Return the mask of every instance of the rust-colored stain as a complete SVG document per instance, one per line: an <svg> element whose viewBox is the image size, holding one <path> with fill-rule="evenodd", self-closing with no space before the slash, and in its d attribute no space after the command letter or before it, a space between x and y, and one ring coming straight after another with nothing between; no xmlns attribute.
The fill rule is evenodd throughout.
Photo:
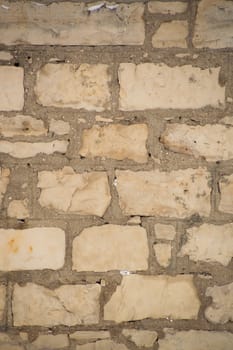
<svg viewBox="0 0 233 350"><path fill-rule="evenodd" d="M31 245L29 247L29 252L32 253L33 249Z"/></svg>
<svg viewBox="0 0 233 350"><path fill-rule="evenodd" d="M9 248L11 252L16 253L17 253L19 249L17 244L16 243L15 239L11 239L8 243Z"/></svg>

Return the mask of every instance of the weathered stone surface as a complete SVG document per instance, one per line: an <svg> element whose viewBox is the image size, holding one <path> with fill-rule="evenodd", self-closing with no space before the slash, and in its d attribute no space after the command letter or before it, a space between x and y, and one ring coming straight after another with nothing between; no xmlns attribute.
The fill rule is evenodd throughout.
<svg viewBox="0 0 233 350"><path fill-rule="evenodd" d="M69 345L68 336L65 334L59 334L55 335L49 334L45 334L47 335L39 335L36 340L31 343L30 346L30 350L38 349L42 350L47 349L55 350L53 349L60 349L68 346Z"/></svg>
<svg viewBox="0 0 233 350"><path fill-rule="evenodd" d="M11 60L13 57L11 53L6 51L0 51L0 60L7 61Z"/></svg>
<svg viewBox="0 0 233 350"><path fill-rule="evenodd" d="M111 198L107 174L103 172L96 172L77 174L71 167L65 167L61 170L55 171L45 171L39 172L38 177L39 181L37 186L42 190L39 199L40 206L67 212L74 212L83 215L92 215L103 216L110 203Z"/></svg>
<svg viewBox="0 0 233 350"><path fill-rule="evenodd" d="M154 229L155 227L155 232L156 238L161 239L169 240L173 240L175 238L176 234L176 232L174 226L170 225L163 224L157 223L159 224L155 224Z"/></svg>
<svg viewBox="0 0 233 350"><path fill-rule="evenodd" d="M231 350L233 345L233 334L226 332L202 331L200 330L178 331L168 329L165 333L165 338L159 340L159 350L205 350Z"/></svg>
<svg viewBox="0 0 233 350"><path fill-rule="evenodd" d="M54 290L49 289L42 286L31 283L27 283L23 288L16 284L14 288L13 299L13 310L14 326L27 326L37 325L46 326L63 325L72 326L78 324L96 324L99 320L99 297L101 288L99 284L79 285L64 285Z"/></svg>
<svg viewBox="0 0 233 350"><path fill-rule="evenodd" d="M208 320L209 321L213 323L219 323L224 324L228 322L229 321L233 321L233 283L231 283L226 285L220 286L208 287L206 291L206 296L211 297L212 297L212 304L208 307L206 308L205 312L205 316Z"/></svg>
<svg viewBox="0 0 233 350"><path fill-rule="evenodd" d="M54 153L56 152L65 154L69 143L66 141L53 140L55 141L47 142L36 142L32 143L24 142L18 142L0 141L0 153L4 153L8 154L13 157L18 158L27 158L36 156L36 155L41 153L49 155Z"/></svg>
<svg viewBox="0 0 233 350"><path fill-rule="evenodd" d="M17 67L1 66L0 69L0 111L15 111L22 110L24 105L24 87L23 83L24 75L24 71L22 67Z"/></svg>
<svg viewBox="0 0 233 350"><path fill-rule="evenodd" d="M103 1L98 3L91 4L68 2L53 3L46 5L29 2L23 3L19 1L14 3L3 0L0 3L9 8L7 10L0 6L0 43L8 45L33 44L36 45L139 45L143 44L145 35L144 24L142 17L144 10L144 5L139 3L123 4L117 5Z"/></svg>
<svg viewBox="0 0 233 350"><path fill-rule="evenodd" d="M18 115L14 117L8 117L0 116L0 134L5 137L21 136L37 136L46 135L47 131L42 120L37 119L30 116L20 115Z"/></svg>
<svg viewBox="0 0 233 350"><path fill-rule="evenodd" d="M18 342L11 339L11 337L6 333L0 333L0 350L24 350L24 347L18 344Z"/></svg>
<svg viewBox="0 0 233 350"><path fill-rule="evenodd" d="M155 254L158 264L165 268L169 266L171 258L171 244L169 243L156 243L158 244L154 244L153 249L154 247Z"/></svg>
<svg viewBox="0 0 233 350"><path fill-rule="evenodd" d="M233 158L233 127L221 125L217 125L193 126L182 124L171 124L167 126L165 132L161 136L160 140L165 146L167 148L175 152L187 154L192 155L196 158L201 157L208 161L228 160Z"/></svg>
<svg viewBox="0 0 233 350"><path fill-rule="evenodd" d="M119 124L114 124L101 127L95 124L91 129L84 129L82 137L82 145L79 153L81 156L93 158L94 157L105 157L119 160L130 159L140 163L145 163L148 157L146 147L146 143L148 135L148 129L146 124L136 124L127 126Z"/></svg>
<svg viewBox="0 0 233 350"><path fill-rule="evenodd" d="M220 180L219 185L221 196L219 207L219 209L220 211L228 213L233 214L233 174L232 174L228 176L225 176Z"/></svg>
<svg viewBox="0 0 233 350"><path fill-rule="evenodd" d="M28 201L26 199L24 200L12 200L9 204L7 211L7 215L10 217L16 218L19 219L24 219L28 217L29 217Z"/></svg>
<svg viewBox="0 0 233 350"><path fill-rule="evenodd" d="M196 261L202 261L211 263L218 262L223 265L227 266L231 260L233 256L233 224L218 225L208 224L204 224L199 227L193 227L187 230L187 241L182 247L178 256L182 257L188 255L191 260Z"/></svg>
<svg viewBox="0 0 233 350"><path fill-rule="evenodd" d="M177 13L182 13L186 11L187 7L187 3L183 2L170 2L154 1L150 1L148 4L148 8L151 13L155 13L168 14L173 15Z"/></svg>
<svg viewBox="0 0 233 350"><path fill-rule="evenodd" d="M149 253L146 230L144 228L137 226L128 226L107 224L102 226L95 226L84 229L73 241L73 269L79 271L98 271L121 270L127 270L131 271L138 270L146 270L148 267L148 261Z"/></svg>
<svg viewBox="0 0 233 350"><path fill-rule="evenodd" d="M70 338L81 342L87 341L94 342L98 340L111 338L110 332L108 331L78 331L69 335Z"/></svg>
<svg viewBox="0 0 233 350"><path fill-rule="evenodd" d="M101 111L109 109L110 95L108 84L110 81L110 77L107 71L108 66L104 64L91 65L87 64L76 65L72 64L51 64L53 63L44 65L37 73L37 77L35 89L35 93L37 97L37 102L44 106L51 106L63 108L69 107L75 109L81 109Z"/></svg>
<svg viewBox="0 0 233 350"><path fill-rule="evenodd" d="M199 311L200 303L193 283L193 279L191 275L180 275L173 277L164 275L156 276L131 275L123 277L121 285L117 286L116 290L113 294L109 302L104 306L104 319L118 322L139 320L146 318L163 318L170 317L174 319L196 319Z"/></svg>
<svg viewBox="0 0 233 350"><path fill-rule="evenodd" d="M49 126L49 131L55 133L57 135L63 135L68 134L70 130L70 126L69 123L62 120L58 120L52 119Z"/></svg>
<svg viewBox="0 0 233 350"><path fill-rule="evenodd" d="M189 108L198 109L210 105L210 106L219 108L225 105L225 87L219 85L219 77L220 67L203 69L189 65L170 67L164 64L159 64L145 63L136 65L133 63L121 63L118 74L120 85L120 109L125 111L151 109L159 108L166 109L170 108L175 109L185 109Z"/></svg>
<svg viewBox="0 0 233 350"><path fill-rule="evenodd" d="M105 349L112 350L127 350L128 348L123 344L117 343L111 340L101 340L93 343L89 343L84 345L78 345L76 346L76 350L107 350Z"/></svg>
<svg viewBox="0 0 233 350"><path fill-rule="evenodd" d="M227 47L233 47L233 38L232 34L233 30L233 5L232 1L220 0L203 0L199 2L197 14L195 27L194 34L193 43L195 47L200 48L208 47L213 49L217 49Z"/></svg>
<svg viewBox="0 0 233 350"><path fill-rule="evenodd" d="M125 215L139 215L152 216L156 215L170 217L178 217L183 218L198 213L203 216L208 216L210 212L210 189L208 186L209 175L207 171L201 167L197 169L190 169L167 172L161 172L157 170L149 172L143 171L134 172L130 171L116 171L117 179L117 189L119 196L120 206Z"/></svg>
<svg viewBox="0 0 233 350"><path fill-rule="evenodd" d="M2 320L5 306L6 289L6 287L4 285L0 285L0 321Z"/></svg>
<svg viewBox="0 0 233 350"><path fill-rule="evenodd" d="M233 125L233 116L227 116L221 119L220 120L219 122L223 124L229 125Z"/></svg>
<svg viewBox="0 0 233 350"><path fill-rule="evenodd" d="M2 203L3 197L7 189L7 187L9 183L10 179L9 180L10 174L10 170L7 168L0 168L0 209Z"/></svg>
<svg viewBox="0 0 233 350"><path fill-rule="evenodd" d="M0 270L4 271L19 270L44 269L44 268L57 269L61 268L64 264L65 250L65 232L59 228L49 227L41 227L42 228L19 229L21 230L13 229L0 229L0 248L1 252L0 259Z"/></svg>
<svg viewBox="0 0 233 350"><path fill-rule="evenodd" d="M158 29L152 38L152 43L153 47L158 48L168 48L173 47L186 48L187 46L186 39L188 35L188 25L187 21L183 21L173 20L175 21L161 23L160 27Z"/></svg>
<svg viewBox="0 0 233 350"><path fill-rule="evenodd" d="M134 329L123 329L122 334L126 337L131 341L135 343L138 347L152 347L157 338L158 337L157 332L153 331L142 330Z"/></svg>

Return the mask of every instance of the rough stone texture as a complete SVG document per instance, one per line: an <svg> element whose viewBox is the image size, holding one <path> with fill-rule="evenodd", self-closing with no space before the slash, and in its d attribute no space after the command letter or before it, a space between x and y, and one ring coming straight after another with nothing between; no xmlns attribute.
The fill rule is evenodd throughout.
<svg viewBox="0 0 233 350"><path fill-rule="evenodd" d="M0 285L0 321L2 320L5 306L6 289L6 287L4 285Z"/></svg>
<svg viewBox="0 0 233 350"><path fill-rule="evenodd" d="M199 227L193 227L187 230L187 241L182 247L180 251L179 256L184 257L182 256L188 255L191 260L196 261L202 261L210 263L217 262L227 267L233 256L233 224L218 225L208 224L204 224Z"/></svg>
<svg viewBox="0 0 233 350"><path fill-rule="evenodd" d="M34 2L23 4L19 1L12 4L4 0L0 4L9 7L7 11L0 6L0 43L8 45L32 44L37 45L135 45L139 45L143 44L145 33L144 25L142 17L144 10L143 4L138 3L126 4L122 4L111 6L113 4L103 1L99 6L95 3L91 4L79 4L68 2L53 3L46 6Z"/></svg>
<svg viewBox="0 0 233 350"><path fill-rule="evenodd" d="M47 131L42 120L37 119L30 116L20 115L18 115L14 117L10 117L0 116L0 134L5 137L22 136L37 136L46 135Z"/></svg>
<svg viewBox="0 0 233 350"><path fill-rule="evenodd" d="M24 72L23 68L19 67L15 67L1 66L0 69L0 111L18 111L23 109L24 103L24 87L23 82L24 76Z"/></svg>
<svg viewBox="0 0 233 350"><path fill-rule="evenodd" d="M133 63L121 63L118 74L120 85L120 109L125 111L151 109L159 108L166 109L170 108L175 109L177 108L182 109L189 108L198 109L209 105L218 108L223 107L225 103L225 87L220 85L218 80L220 69L219 67L214 68L202 69L190 65L170 67L164 64L159 64L145 63L136 65Z"/></svg>
<svg viewBox="0 0 233 350"><path fill-rule="evenodd" d="M4 271L19 270L44 269L44 268L57 269L61 268L64 264L65 248L65 235L64 231L58 228L49 228L41 227L22 230L12 229L0 229L0 248L1 252L0 259L0 270Z"/></svg>
<svg viewBox="0 0 233 350"><path fill-rule="evenodd" d="M10 52L4 51L0 51L0 60L7 61L11 60L13 57Z"/></svg>
<svg viewBox="0 0 233 350"><path fill-rule="evenodd" d="M208 216L210 211L210 189L208 186L209 175L207 171L201 167L197 169L190 169L167 172L161 172L157 170L149 172L143 171L134 172L130 171L116 171L117 179L117 189L119 196L120 205L123 212L127 215L140 215L151 216L155 215L171 217L178 217L183 218L198 213L203 216Z"/></svg>
<svg viewBox="0 0 233 350"><path fill-rule="evenodd" d="M7 215L10 217L20 219L24 219L28 217L29 217L28 201L26 199L24 200L14 200L10 202L7 211Z"/></svg>
<svg viewBox="0 0 233 350"><path fill-rule="evenodd" d="M155 253L156 259L159 264L160 265L165 268L169 266L171 258L171 244L167 243L158 243L153 246Z"/></svg>
<svg viewBox="0 0 233 350"><path fill-rule="evenodd" d="M155 224L154 229L155 227L155 232L156 238L161 239L169 240L173 240L175 238L176 234L176 232L174 226L170 225L163 224L157 223L159 224Z"/></svg>
<svg viewBox="0 0 233 350"><path fill-rule="evenodd" d="M18 344L17 343L17 342L12 340L8 334L4 333L0 333L0 350L24 350L24 347Z"/></svg>
<svg viewBox="0 0 233 350"><path fill-rule="evenodd" d="M199 4L198 9L196 20L193 42L194 46L198 48L202 48L206 47L216 49L227 47L233 47L233 39L232 35L233 29L233 5L232 1L220 0L201 0Z"/></svg>
<svg viewBox="0 0 233 350"><path fill-rule="evenodd" d="M144 228L137 226L125 226L108 224L103 226L95 226L84 229L73 241L73 269L79 271L98 271L121 270L127 270L131 271L138 270L146 270L148 267L148 261L149 253L146 230Z"/></svg>
<svg viewBox="0 0 233 350"><path fill-rule="evenodd" d="M93 343L89 343L84 345L78 345L76 346L76 350L107 350L105 349L112 350L127 350L128 348L123 344L117 343L111 340L101 340Z"/></svg>
<svg viewBox="0 0 233 350"><path fill-rule="evenodd" d="M58 120L52 119L49 126L49 131L55 133L57 135L63 135L68 134L70 130L70 126L69 123L62 120Z"/></svg>
<svg viewBox="0 0 233 350"><path fill-rule="evenodd" d="M144 330L132 329L123 329L122 334L139 347L152 347L157 338L158 337L157 332Z"/></svg>
<svg viewBox="0 0 233 350"><path fill-rule="evenodd" d="M105 212L110 203L111 198L107 174L103 172L95 172L78 174L70 167L64 167L63 169L56 171L43 171L38 173L38 187L42 190L39 198L39 202L42 207L68 212L73 212L84 215L93 215L102 216Z"/></svg>
<svg viewBox="0 0 233 350"><path fill-rule="evenodd" d="M94 342L98 340L111 338L110 332L108 331L78 331L71 334L70 335L70 339L73 339L79 341L83 341L81 342L87 341Z"/></svg>
<svg viewBox="0 0 233 350"><path fill-rule="evenodd" d="M233 125L233 117L231 116L227 116L221 119L220 120L219 122L223 124L229 125Z"/></svg>
<svg viewBox="0 0 233 350"><path fill-rule="evenodd" d="M165 334L165 338L159 340L159 350L204 350L202 349L209 350L231 350L233 345L233 334L227 332L201 331L197 330L181 331L175 331L168 329Z"/></svg>
<svg viewBox="0 0 233 350"><path fill-rule="evenodd" d="M64 285L54 290L49 289L32 283L28 283L22 287L16 284L14 288L13 299L13 317L15 326L39 325L47 327L58 325L63 325L72 326L78 324L96 324L99 320L99 298L101 286L97 284L88 285Z"/></svg>
<svg viewBox="0 0 233 350"><path fill-rule="evenodd" d="M220 286L208 287L206 291L206 296L211 297L212 297L212 304L208 307L206 308L205 312L205 316L207 320L213 323L219 323L224 324L228 322L229 321L233 321L233 283L231 283L226 285Z"/></svg>
<svg viewBox="0 0 233 350"><path fill-rule="evenodd" d="M39 349L42 350L47 349L51 349L51 350L63 348L69 345L68 336L64 334L59 334L55 335L49 334L45 334L47 335L39 335L36 340L31 343L30 346L30 350L35 350Z"/></svg>
<svg viewBox="0 0 233 350"><path fill-rule="evenodd" d="M186 48L187 46L186 39L188 35L188 25L187 21L182 21L174 20L174 21L162 23L152 38L152 43L153 47L158 48L169 48L173 47Z"/></svg>
<svg viewBox="0 0 233 350"><path fill-rule="evenodd" d="M37 79L35 87L35 92L38 103L44 106L51 106L63 108L84 109L91 111L102 111L109 108L110 94L108 84L110 81L110 77L107 72L108 66L104 64L91 65L87 64L76 65L72 64L54 64L50 63L42 67L37 73Z"/></svg>
<svg viewBox="0 0 233 350"><path fill-rule="evenodd" d="M233 158L233 127L221 125L192 126L184 124L171 124L166 127L165 132L161 136L160 140L165 146L167 148L175 152L187 154L192 155L196 158L201 157L208 161L228 160Z"/></svg>
<svg viewBox="0 0 233 350"><path fill-rule="evenodd" d="M233 214L233 174L232 174L228 176L225 176L220 180L219 185L221 196L219 207L219 209L220 211Z"/></svg>
<svg viewBox="0 0 233 350"><path fill-rule="evenodd" d="M116 290L113 294L109 302L104 306L104 319L118 322L131 321L149 318L163 318L170 317L174 319L196 319L199 311L200 303L193 283L193 279L191 275L180 275L173 277L164 275L156 276L130 275L128 276L124 276L121 285L117 286Z"/></svg>
<svg viewBox="0 0 233 350"><path fill-rule="evenodd" d="M146 143L148 135L148 129L146 124L136 124L127 126L118 124L101 127L95 124L91 129L87 129L83 131L82 140L82 145L79 153L81 156L93 158L94 157L105 157L119 160L130 159L140 163L145 163L148 157L146 147Z"/></svg>
<svg viewBox="0 0 233 350"><path fill-rule="evenodd" d="M173 15L178 13L182 13L186 11L187 7L187 3L183 2L170 2L154 1L150 1L148 4L148 8L151 13L157 13Z"/></svg>
<svg viewBox="0 0 233 350"><path fill-rule="evenodd" d="M0 168L0 209L1 207L3 198L8 186L10 179L10 169L6 168Z"/></svg>

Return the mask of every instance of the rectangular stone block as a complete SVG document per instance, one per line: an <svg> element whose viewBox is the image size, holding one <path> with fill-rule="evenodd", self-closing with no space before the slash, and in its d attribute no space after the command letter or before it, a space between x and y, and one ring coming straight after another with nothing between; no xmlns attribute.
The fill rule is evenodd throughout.
<svg viewBox="0 0 233 350"><path fill-rule="evenodd" d="M148 6L149 11L152 13L158 13L172 15L185 12L187 8L187 3L183 2L170 2L166 1L166 2L159 1L155 0L157 1L149 1Z"/></svg>
<svg viewBox="0 0 233 350"><path fill-rule="evenodd" d="M23 68L19 67L4 66L0 66L0 111L18 111L23 109L24 103L24 82L23 84L24 76L24 72Z"/></svg>
<svg viewBox="0 0 233 350"><path fill-rule="evenodd" d="M14 117L8 117L1 115L0 118L0 134L5 137L22 136L40 136L45 135L47 134L47 130L44 125L44 123L41 119L37 119L30 116L22 115L17 115Z"/></svg>
<svg viewBox="0 0 233 350"><path fill-rule="evenodd" d="M189 65L170 67L164 64L143 63L136 65L133 63L121 63L118 73L120 88L120 109L126 111L150 109L160 108L163 109L198 109L206 106L210 106L218 108L222 108L225 104L225 87L219 85L219 77L220 67L203 69Z"/></svg>
<svg viewBox="0 0 233 350"><path fill-rule="evenodd" d="M63 267L65 255L65 232L59 228L51 227L42 227L40 228L35 228L16 230L18 229L0 229L0 248L1 252L0 259L0 271L23 270L44 269L46 268L55 270Z"/></svg>
<svg viewBox="0 0 233 350"><path fill-rule="evenodd" d="M37 98L37 102L42 105L47 107L52 106L62 108L85 109L91 111L102 111L110 108L110 92L108 84L111 79L108 73L108 66L104 64L95 64L97 65L83 64L79 65L62 63L58 64L49 63L44 66L37 72L37 76L35 88L35 93Z"/></svg>
<svg viewBox="0 0 233 350"><path fill-rule="evenodd" d="M208 183L210 176L208 172L202 167L197 169L190 169L167 172L161 172L158 170L148 172L144 171L133 172L131 171L116 171L117 179L117 189L119 197L120 206L124 214L129 215L138 215L153 216L155 215L169 217L177 217L182 218L190 216L194 214L199 214L202 216L208 216L210 212L210 190Z"/></svg>
<svg viewBox="0 0 233 350"><path fill-rule="evenodd" d="M10 2L0 0L0 43L7 45L20 45L24 44L43 45L139 45L143 44L145 35L144 23L143 19L144 5L140 3L122 4L114 4L103 1L98 3L92 3L58 2L53 2L49 4L45 4L33 2Z"/></svg>
<svg viewBox="0 0 233 350"><path fill-rule="evenodd" d="M27 283L25 286L21 287L17 284L15 285L13 295L13 312L14 326L43 326L47 327L59 325L73 326L79 324L96 324L99 320L99 300L101 288L99 284L75 285L64 285L53 290L31 283Z"/></svg>
<svg viewBox="0 0 233 350"><path fill-rule="evenodd" d="M5 193L6 193L8 185L10 181L10 169L6 168L0 168L0 209L1 207L3 198Z"/></svg>

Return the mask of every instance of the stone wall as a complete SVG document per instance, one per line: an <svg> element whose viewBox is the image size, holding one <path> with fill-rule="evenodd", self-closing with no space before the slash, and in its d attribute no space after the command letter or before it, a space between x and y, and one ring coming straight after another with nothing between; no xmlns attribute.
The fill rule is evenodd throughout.
<svg viewBox="0 0 233 350"><path fill-rule="evenodd" d="M82 350L135 350L139 349L170 350L233 350L233 342L233 120L233 2L225 0L175 1L118 1L114 2L66 1L0 1L0 143L1 163L0 184L1 220L0 239L0 350L43 350L47 349Z"/></svg>

